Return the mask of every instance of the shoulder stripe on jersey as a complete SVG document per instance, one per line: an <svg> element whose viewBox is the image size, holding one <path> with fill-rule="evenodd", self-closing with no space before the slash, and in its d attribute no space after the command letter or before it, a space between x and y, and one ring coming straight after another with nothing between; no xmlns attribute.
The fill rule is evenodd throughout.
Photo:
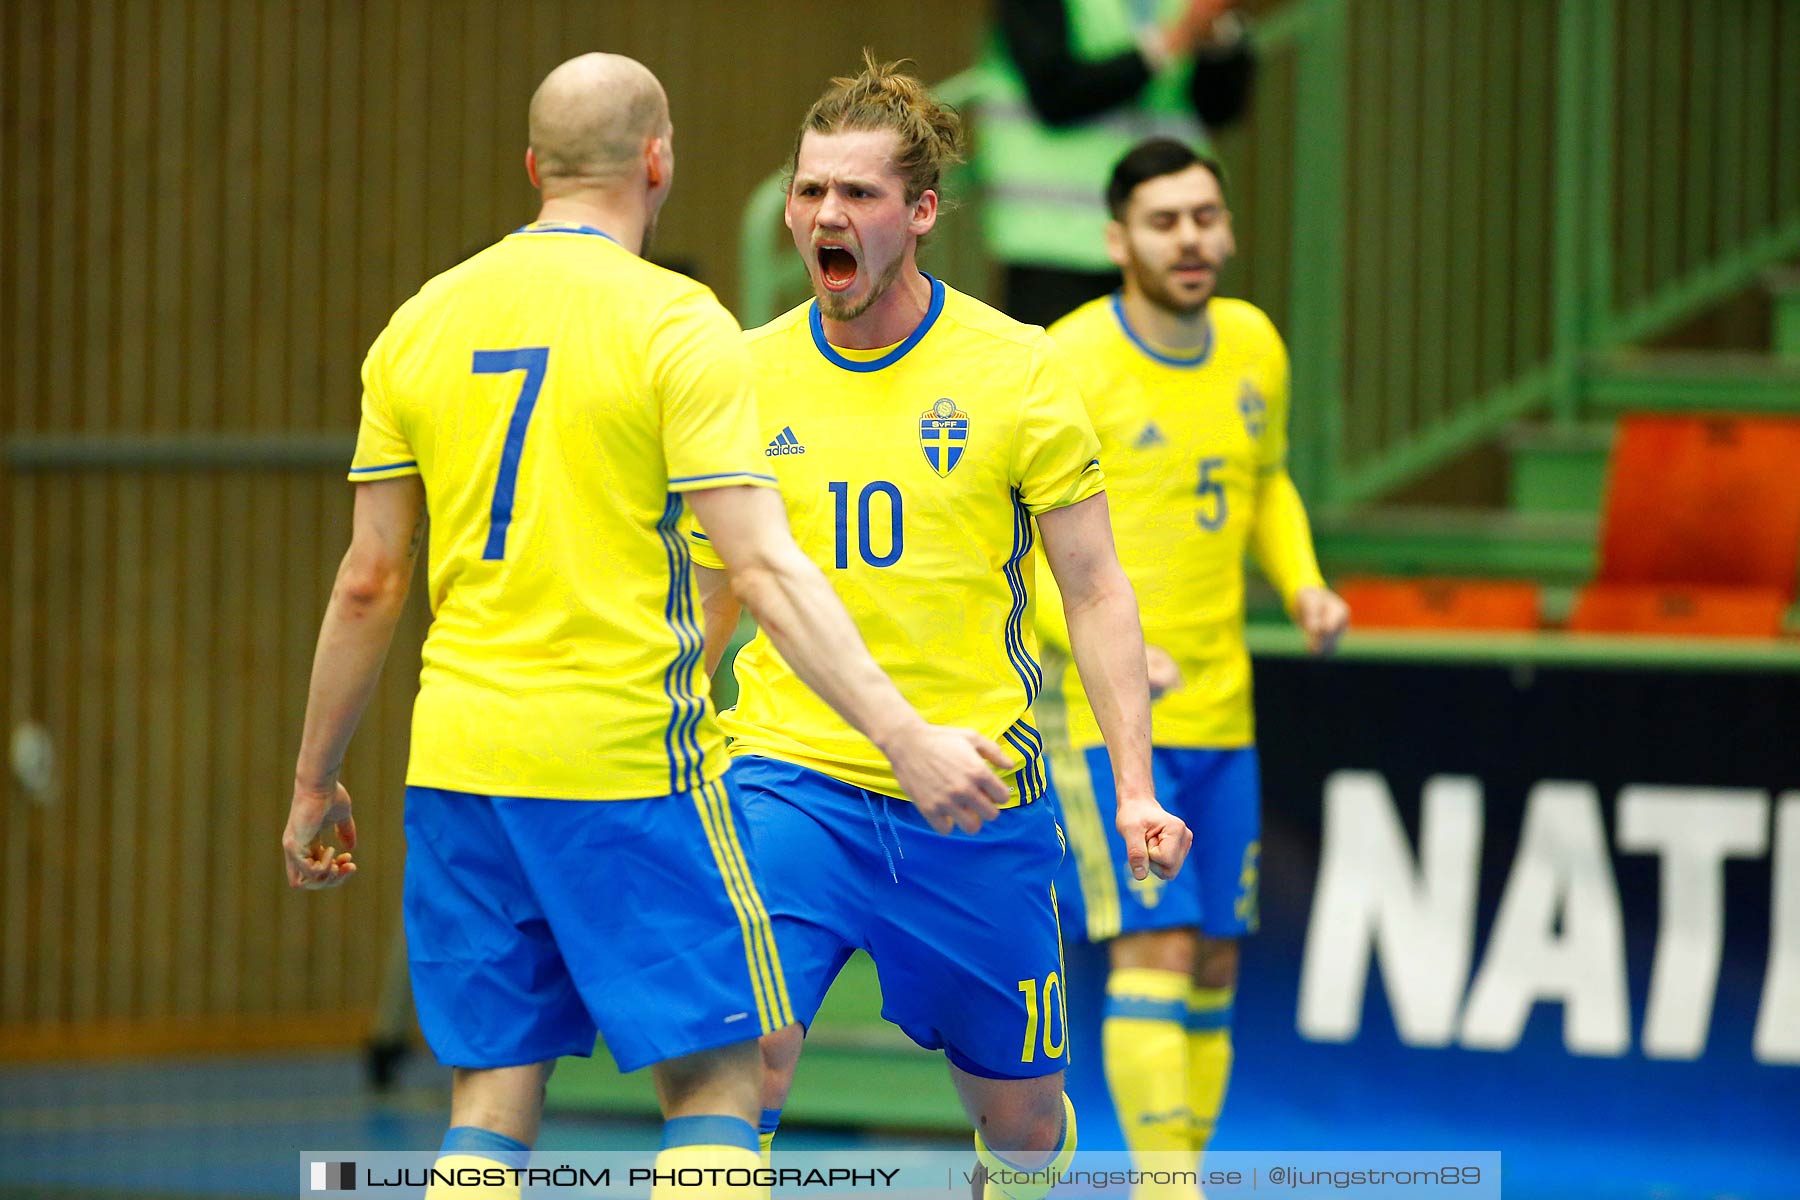
<svg viewBox="0 0 1800 1200"><path fill-rule="evenodd" d="M703 625L696 618L692 580L692 562L686 542L679 536L679 510L675 521L671 525L669 537L679 561L679 572L677 613L687 632L689 649L685 659L680 663L681 681L688 688L704 651ZM680 734L688 767L685 786L698 788L704 780L704 752L697 732L706 712L705 694L692 691L690 686L687 710L680 724Z"/></svg>
<svg viewBox="0 0 1800 1200"><path fill-rule="evenodd" d="M1210 317L1206 321L1206 341L1196 356L1176 356L1157 350L1141 337L1131 326L1122 305L1122 293L1116 292L1111 296L1111 308L1120 328L1128 340L1142 353L1158 363L1179 368L1194 368L1205 364L1210 357L1215 342L1215 333Z"/></svg>
<svg viewBox="0 0 1800 1200"><path fill-rule="evenodd" d="M350 467L349 474L357 474L372 473L409 468L414 468L418 465L416 461L403 462L360 467Z"/></svg>
<svg viewBox="0 0 1800 1200"><path fill-rule="evenodd" d="M760 473L745 471L690 475L669 478L668 483L672 485L710 480L736 478L751 479L773 483L778 482L774 476Z"/></svg>
<svg viewBox="0 0 1800 1200"><path fill-rule="evenodd" d="M1019 722L1002 734L1002 740L1019 752L1023 760L1022 766L1015 776L1022 805L1033 803L1043 796L1045 789L1045 780L1041 745L1036 745L1022 734L1020 730L1030 728L1023 722Z"/></svg>
<svg viewBox="0 0 1800 1200"><path fill-rule="evenodd" d="M908 337L880 358L865 361L845 357L829 344L824 334L819 306L815 298L809 307L808 320L813 341L820 354L829 362L845 370L861 373L878 371L899 361L921 341L933 326L944 308L946 293L943 283L934 277L921 272L931 284L931 299L926 312L920 323Z"/></svg>
<svg viewBox="0 0 1800 1200"><path fill-rule="evenodd" d="M1028 598L1021 565L1035 543L1030 514L1015 489L1013 493L1014 537L1012 552L1002 571L1013 600L1003 627L1007 656L1021 680L1024 690L1025 709L1028 713L1043 684L1042 669L1030 655L1023 627ZM1042 761L1043 747L1041 737L1022 716L1002 737L1024 755L1024 764L1018 776L1021 801L1031 803L1043 795L1046 783Z"/></svg>
<svg viewBox="0 0 1800 1200"><path fill-rule="evenodd" d="M1025 685L1027 706L1032 703L1042 685L1042 670L1028 652L1023 631L1023 623L1028 597L1020 566L1034 545L1033 527L1030 514L1015 489L1012 495L1014 522L1014 540L1011 555L1004 566L1003 573L1013 600L1005 626L1006 652Z"/></svg>
<svg viewBox="0 0 1800 1200"><path fill-rule="evenodd" d="M692 670L703 650L704 640L692 617L689 558L678 528L684 504L680 496L671 494L666 503L664 513L656 528L663 544L669 576L669 589L664 615L677 640L677 652L665 672L663 685L671 704L671 718L664 740L670 766L670 795L693 791L700 783L703 753L694 734L705 709L704 700L691 691Z"/></svg>

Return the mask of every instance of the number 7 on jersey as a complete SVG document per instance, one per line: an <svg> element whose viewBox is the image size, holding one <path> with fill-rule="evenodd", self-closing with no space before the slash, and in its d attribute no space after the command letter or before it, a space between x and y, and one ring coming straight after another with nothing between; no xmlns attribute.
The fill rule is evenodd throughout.
<svg viewBox="0 0 1800 1200"><path fill-rule="evenodd" d="M506 537L513 513L516 481L527 429L547 372L548 347L529 347L504 350L478 350L473 353L472 372L477 375L525 372L525 378L508 424L491 508L489 533L482 557L485 561L505 559Z"/></svg>

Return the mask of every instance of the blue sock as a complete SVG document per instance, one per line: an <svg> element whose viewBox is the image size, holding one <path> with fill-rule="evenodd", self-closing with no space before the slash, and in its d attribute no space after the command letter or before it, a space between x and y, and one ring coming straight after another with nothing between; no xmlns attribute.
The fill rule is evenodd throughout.
<svg viewBox="0 0 1800 1200"><path fill-rule="evenodd" d="M665 1150L694 1146L725 1146L745 1149L754 1153L759 1150L758 1132L746 1121L740 1118L722 1115L696 1115L669 1119L664 1123L661 1148Z"/></svg>
<svg viewBox="0 0 1800 1200"><path fill-rule="evenodd" d="M508 1167L523 1168L528 1164L531 1147L500 1133L474 1126L458 1126L447 1129L439 1154L458 1153L476 1155L494 1160Z"/></svg>

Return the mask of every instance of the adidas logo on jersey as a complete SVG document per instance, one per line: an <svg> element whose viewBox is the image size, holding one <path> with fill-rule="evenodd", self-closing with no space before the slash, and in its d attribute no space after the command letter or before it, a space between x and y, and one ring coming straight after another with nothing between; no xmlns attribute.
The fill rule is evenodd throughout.
<svg viewBox="0 0 1800 1200"><path fill-rule="evenodd" d="M1141 449L1146 449L1156 446L1165 445L1167 440L1155 423L1147 423L1134 442L1134 448Z"/></svg>
<svg viewBox="0 0 1800 1200"><path fill-rule="evenodd" d="M780 434L769 442L765 450L765 456L769 457L805 454L805 447L801 445L790 427L784 427Z"/></svg>

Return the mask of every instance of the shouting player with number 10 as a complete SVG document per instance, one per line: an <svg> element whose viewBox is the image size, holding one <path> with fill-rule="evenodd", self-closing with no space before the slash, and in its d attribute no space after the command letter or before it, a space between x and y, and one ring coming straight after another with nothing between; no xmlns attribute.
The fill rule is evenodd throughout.
<svg viewBox="0 0 1800 1200"><path fill-rule="evenodd" d="M861 75L836 81L806 115L797 142L784 218L808 267L816 299L749 334L769 470L776 475L800 546L827 572L879 662L926 718L962 725L1008 779L1005 805L955 821L909 803L875 746L808 693L765 629L737 659L740 703L721 719L733 739L733 783L742 792L796 1020L809 1023L838 970L856 948L870 952L880 974L884 1015L924 1047L945 1049L995 1195L1034 1197L1048 1188L1002 1188L993 1174L1008 1167L1066 1166L1076 1134L1061 1082L1067 1055L1059 930L1052 883L1063 849L1031 707L1041 682L1032 619L1038 538L1067 603L1074 655L1114 757L1120 828L1138 874L1174 875L1189 848L1189 830L1162 810L1151 791L1147 679L1135 601L1114 552L1094 429L1050 339L920 272L915 250L937 220L939 170L958 155L959 121L913 78L869 59ZM765 1036L764 1136L771 1138L801 1050L801 1028ZM738 616L721 577L701 573L710 654L716 659ZM696 562L708 564L706 528L694 531Z"/></svg>
<svg viewBox="0 0 1800 1200"><path fill-rule="evenodd" d="M355 462L354 533L321 630L284 847L291 886L324 889L354 878L355 827L339 768L401 613L429 508L430 631L425 641L407 779L405 924L420 1025L440 1062L455 1068L450 1121L429 1200L519 1197L518 1185L462 1187L453 1170L521 1164L537 1134L545 1079L559 1055L589 1055L599 1032L624 1070L650 1065L666 1118L655 1199L685 1193L675 1168L756 1166L761 1057L755 1038L794 1019L723 747L702 686L698 599L678 523L688 506L705 522L736 590L803 679L882 748L907 792L932 811L989 807L1006 792L963 732L927 725L876 666L821 571L794 544L758 445L751 367L739 329L707 289L639 257L673 177L672 130L663 88L643 65L617 55L587 54L556 67L532 98L527 172L544 197L539 219L429 282L392 319L368 354ZM755 1195L748 1185L704 1190L710 1200Z"/></svg>

